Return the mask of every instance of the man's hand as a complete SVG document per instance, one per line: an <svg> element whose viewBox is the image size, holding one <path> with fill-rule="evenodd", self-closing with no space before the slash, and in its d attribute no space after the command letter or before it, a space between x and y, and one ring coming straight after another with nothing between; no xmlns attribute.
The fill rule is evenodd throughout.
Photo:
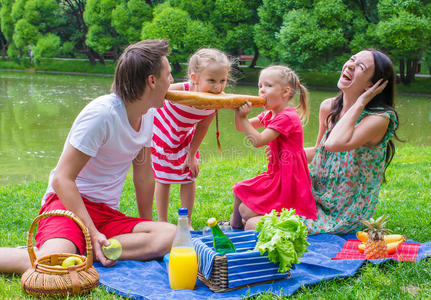
<svg viewBox="0 0 431 300"><path fill-rule="evenodd" d="M95 257L95 261L99 261L105 267L110 267L116 264L116 261L113 261L106 258L102 251L102 246L108 246L109 242L105 236L105 235L97 231L91 235L91 239L93 248L93 252Z"/></svg>

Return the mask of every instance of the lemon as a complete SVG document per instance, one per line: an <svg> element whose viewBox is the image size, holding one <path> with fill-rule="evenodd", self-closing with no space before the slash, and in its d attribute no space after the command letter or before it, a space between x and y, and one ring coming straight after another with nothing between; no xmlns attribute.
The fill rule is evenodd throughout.
<svg viewBox="0 0 431 300"><path fill-rule="evenodd" d="M102 250L106 258L110 259L111 260L116 260L120 258L122 253L122 248L121 244L117 239L111 238L107 241L111 242L109 246L102 246Z"/></svg>

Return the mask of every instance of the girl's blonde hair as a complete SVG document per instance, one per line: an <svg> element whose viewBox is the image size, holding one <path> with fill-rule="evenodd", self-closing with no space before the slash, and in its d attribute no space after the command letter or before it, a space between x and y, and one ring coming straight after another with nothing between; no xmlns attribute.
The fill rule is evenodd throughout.
<svg viewBox="0 0 431 300"><path fill-rule="evenodd" d="M261 71L261 73L268 71L274 72L278 73L279 77L279 81L281 85L285 87L289 87L291 92L289 100L294 97L299 87L299 91L300 89L299 98L299 104L295 107L300 117L302 123L305 124L308 122L309 112L309 100L308 91L306 87L301 84L299 79L297 75L293 70L286 66L278 65L274 65L276 66L271 66L266 68Z"/></svg>
<svg viewBox="0 0 431 300"><path fill-rule="evenodd" d="M192 55L189 60L188 65L188 74L189 80L192 73L198 74L210 64L215 63L220 65L224 65L229 69L228 75L228 79L231 80L230 74L230 70L231 62L228 57L225 53L217 49L211 48L201 48Z"/></svg>

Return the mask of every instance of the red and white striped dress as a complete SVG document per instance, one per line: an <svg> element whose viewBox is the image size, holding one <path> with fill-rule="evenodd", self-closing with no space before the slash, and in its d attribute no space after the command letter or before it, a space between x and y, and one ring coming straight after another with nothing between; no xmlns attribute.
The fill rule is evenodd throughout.
<svg viewBox="0 0 431 300"><path fill-rule="evenodd" d="M154 117L153 135L151 149L152 163L155 179L162 183L189 183L195 180L192 176L188 168L183 171L182 167L188 153L195 130L195 124L207 117L215 112L215 110L209 109L198 109L193 107L177 104L165 99L163 107L156 110ZM188 91L190 87L187 81L183 86L184 90Z"/></svg>

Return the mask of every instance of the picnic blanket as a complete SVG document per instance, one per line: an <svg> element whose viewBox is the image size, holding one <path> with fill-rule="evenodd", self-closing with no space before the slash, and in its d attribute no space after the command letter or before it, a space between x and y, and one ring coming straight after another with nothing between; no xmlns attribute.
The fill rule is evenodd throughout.
<svg viewBox="0 0 431 300"><path fill-rule="evenodd" d="M390 254L387 258L392 259L399 261L407 261L411 262L416 260L419 252L420 245L419 243L403 242L399 247L394 254ZM363 259L365 258L364 254L358 251L358 245L362 242L358 240L349 239L345 244L342 250L337 253L336 259Z"/></svg>
<svg viewBox="0 0 431 300"><path fill-rule="evenodd" d="M94 264L100 275L100 282L107 290L132 299L210 299L237 299L245 296L249 297L268 291L277 294L291 295L302 286L315 284L321 281L339 277L348 277L353 276L365 261L365 259L334 259L343 248L348 239L355 239L355 235L351 234L343 235L320 234L307 237L310 244L308 250L301 259L302 263L298 264L292 269L290 278L276 282L232 291L224 293L214 293L198 280L194 290L172 290L169 285L166 264L161 260L154 260L146 262L134 261L119 261L114 267L106 268L99 263ZM431 256L431 243L422 243L419 248L416 261ZM381 263L389 259L372 260L373 263ZM192 232L195 236L201 234L200 232Z"/></svg>

